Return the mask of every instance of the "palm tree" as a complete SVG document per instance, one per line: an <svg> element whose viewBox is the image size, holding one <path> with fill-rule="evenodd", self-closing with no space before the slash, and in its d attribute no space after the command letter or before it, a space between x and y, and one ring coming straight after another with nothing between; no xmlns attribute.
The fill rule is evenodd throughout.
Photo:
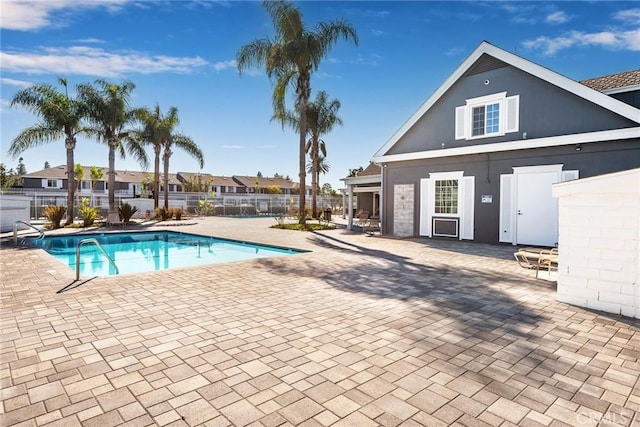
<svg viewBox="0 0 640 427"><path fill-rule="evenodd" d="M126 81L121 84L110 83L99 78L94 84L83 84L78 86L79 97L87 109L87 119L91 126L90 133L109 146L108 190L109 218L117 215L115 207L115 157L116 149L123 158L126 152L131 153L145 170L148 162L143 148L135 139L129 137L131 132L128 128L136 119L139 110L129 108L129 100L132 92L135 87L134 82Z"/></svg>
<svg viewBox="0 0 640 427"><path fill-rule="evenodd" d="M169 122L177 118L177 108L171 107L165 118L163 116L158 103L155 107L152 111L145 108L140 110L138 114L138 119L144 126L142 130L137 130L134 136L140 143L151 145L154 152L154 170L153 187L154 209L158 208L159 204L160 172L160 157L164 142L165 136L163 133L162 121L167 121Z"/></svg>
<svg viewBox="0 0 640 427"><path fill-rule="evenodd" d="M84 178L85 172L84 167L79 163L75 165L74 170L74 179L75 177L74 184L76 185L78 193L77 196L78 200L78 204L79 206L81 187L81 183Z"/></svg>
<svg viewBox="0 0 640 427"><path fill-rule="evenodd" d="M312 210L315 214L317 206L317 195L319 187L320 161L325 159L327 154L325 141L321 139L321 135L331 132L336 125L342 125L343 123L337 112L341 106L339 99L328 100L328 94L324 91L319 91L315 100L307 104L307 133L310 137L305 146L305 152L310 154L310 158L311 170L308 170L312 177ZM296 130L299 130L299 123L298 116L288 111L284 117L283 121Z"/></svg>
<svg viewBox="0 0 640 427"><path fill-rule="evenodd" d="M320 181L319 177L320 173L325 174L330 170L330 165L326 159L326 150L324 147L324 141L321 140L321 149L324 154L318 156L316 161L310 160L307 164L307 172L310 173L315 180L315 185L313 189L315 195L321 192L319 183ZM316 206L314 199L313 206Z"/></svg>
<svg viewBox="0 0 640 427"><path fill-rule="evenodd" d="M98 182L103 179L104 174L102 169L95 166L91 166L90 169L91 191L92 199L96 189L97 185Z"/></svg>
<svg viewBox="0 0 640 427"><path fill-rule="evenodd" d="M172 148L173 145L183 150L192 157L198 160L201 170L204 166L204 161L202 152L198 145L190 138L181 134L175 134L170 132L170 137L165 141L163 157L164 165L164 205L165 209L168 209L168 197L169 193L168 189L169 175L169 162L170 158L173 153Z"/></svg>
<svg viewBox="0 0 640 427"><path fill-rule="evenodd" d="M77 141L76 137L84 132L81 123L84 111L82 105L77 99L69 97L68 93L67 80L63 78L58 78L58 83L64 87L64 92L60 92L57 88L49 84L38 84L17 92L11 102L11 107L19 105L39 116L39 121L34 125L23 130L19 135L15 137L8 151L14 158L19 154L27 150L55 140L64 139L66 152L67 194L67 219L65 225L72 224L74 217L74 209L75 187L73 183L74 161L74 152Z"/></svg>
<svg viewBox="0 0 640 427"><path fill-rule="evenodd" d="M275 32L275 39L267 37L255 40L241 47L237 54L237 65L240 73L255 66L264 65L267 76L275 82L272 98L275 116L284 126L284 119L286 115L285 96L288 86L292 87L296 93L295 111L299 113L299 144L300 212L304 212L305 206L306 179L305 164L305 147L307 131L307 123L306 112L311 90L311 74L318 69L321 60L325 58L334 44L340 39L349 40L358 45L358 37L354 28L346 20L340 20L318 23L313 30L307 29L302 20L302 13L288 1L279 0L275 1L264 1L263 4L271 18ZM306 219L301 215L300 221L303 225Z"/></svg>

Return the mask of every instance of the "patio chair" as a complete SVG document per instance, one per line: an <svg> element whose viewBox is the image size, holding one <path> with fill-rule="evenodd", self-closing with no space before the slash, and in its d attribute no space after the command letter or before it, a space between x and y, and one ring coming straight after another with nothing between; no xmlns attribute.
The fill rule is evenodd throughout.
<svg viewBox="0 0 640 427"><path fill-rule="evenodd" d="M116 212L112 212L108 213L107 218L106 225L109 226L121 226L126 225L120 218L119 214Z"/></svg>
<svg viewBox="0 0 640 427"><path fill-rule="evenodd" d="M514 253L514 256L520 266L526 269L535 270L536 272L536 278L539 278L539 270L546 270L550 276L552 271L558 271L558 249L556 248L549 249L528 247L527 248L523 248Z"/></svg>
<svg viewBox="0 0 640 427"><path fill-rule="evenodd" d="M368 211L360 211L357 215L357 219L354 225L361 228L363 232L367 233L372 231L372 223Z"/></svg>

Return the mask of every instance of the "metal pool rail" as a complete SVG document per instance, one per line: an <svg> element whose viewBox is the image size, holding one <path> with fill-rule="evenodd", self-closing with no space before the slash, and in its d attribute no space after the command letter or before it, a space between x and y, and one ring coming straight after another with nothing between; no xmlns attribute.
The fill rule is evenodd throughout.
<svg viewBox="0 0 640 427"><path fill-rule="evenodd" d="M95 244L98 248L104 255L109 261L115 270L116 274L119 274L119 270L114 261L95 238L87 238L79 241L76 247L76 256L75 260L76 264L76 280L79 280L80 276L80 249L83 244L91 244L91 243Z"/></svg>
<svg viewBox="0 0 640 427"><path fill-rule="evenodd" d="M46 236L45 235L43 231L28 223L20 220L18 220L14 222L13 229L13 239L14 245L17 245L18 231L17 226L18 224L22 224L27 226L33 229L39 233L39 235L38 239L42 239Z"/></svg>

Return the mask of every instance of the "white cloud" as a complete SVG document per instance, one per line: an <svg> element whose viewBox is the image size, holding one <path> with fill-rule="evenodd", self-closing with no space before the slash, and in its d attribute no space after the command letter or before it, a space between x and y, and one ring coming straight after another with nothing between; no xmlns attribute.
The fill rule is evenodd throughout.
<svg viewBox="0 0 640 427"><path fill-rule="evenodd" d="M0 78L0 84L14 86L24 88L26 88L32 85L32 83L27 81L19 80L8 78Z"/></svg>
<svg viewBox="0 0 640 427"><path fill-rule="evenodd" d="M189 73L209 63L201 57L174 57L162 55L150 55L145 53L132 51L113 53L99 48L83 46L74 46L63 48L49 47L41 48L40 52L27 53L16 51L0 51L0 62L3 72L17 72L29 74L45 74L82 75L104 77L117 77L130 74L179 73Z"/></svg>
<svg viewBox="0 0 640 427"><path fill-rule="evenodd" d="M465 52L465 51L463 48L459 47L454 47L445 51L444 54L447 56L457 56Z"/></svg>
<svg viewBox="0 0 640 427"><path fill-rule="evenodd" d="M79 43L94 44L100 44L105 43L105 41L100 39L94 38L85 38L83 39L78 39L73 42L75 42Z"/></svg>
<svg viewBox="0 0 640 427"><path fill-rule="evenodd" d="M557 11L551 13L546 16L545 21L546 23L551 24L561 24L566 22L569 21L570 17L565 13L561 11Z"/></svg>
<svg viewBox="0 0 640 427"><path fill-rule="evenodd" d="M576 46L580 47L593 46L617 50L621 50L640 51L640 29L625 31L606 31L595 33L586 33L578 31L572 31L562 36L553 38L544 36L539 37L534 40L528 40L523 43L524 47L535 50L542 50L545 55L551 56L562 50Z"/></svg>
<svg viewBox="0 0 640 427"><path fill-rule="evenodd" d="M0 99L0 113L3 113L7 112L8 108L10 108L10 101L5 99Z"/></svg>
<svg viewBox="0 0 640 427"><path fill-rule="evenodd" d="M628 23L633 24L640 24L640 8L631 9L623 10L616 12L613 16L614 19Z"/></svg>
<svg viewBox="0 0 640 427"><path fill-rule="evenodd" d="M371 32L372 35L375 36L380 36L385 34L385 31L377 29L372 29Z"/></svg>
<svg viewBox="0 0 640 427"><path fill-rule="evenodd" d="M237 61L235 60L227 60L225 61L220 61L213 63L213 67L216 71L220 71L231 68L236 68L237 66Z"/></svg>
<svg viewBox="0 0 640 427"><path fill-rule="evenodd" d="M112 12L118 10L126 3L131 0L66 0L44 1L2 0L2 20L0 20L0 28L4 29L26 31L52 26L57 27L65 26L67 23L62 20L59 16L55 16L59 12L72 9L82 9L103 7Z"/></svg>
<svg viewBox="0 0 640 427"><path fill-rule="evenodd" d="M239 145L223 145L222 148L225 149L245 149L246 147Z"/></svg>
<svg viewBox="0 0 640 427"><path fill-rule="evenodd" d="M316 77L320 79L331 78L335 78L340 79L343 77L339 75L330 74L325 72L320 71L315 73L314 72L314 77Z"/></svg>

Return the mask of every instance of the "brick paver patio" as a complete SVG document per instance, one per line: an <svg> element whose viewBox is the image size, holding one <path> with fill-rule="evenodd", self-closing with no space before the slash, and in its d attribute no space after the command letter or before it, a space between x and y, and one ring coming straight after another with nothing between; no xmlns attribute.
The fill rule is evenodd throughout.
<svg viewBox="0 0 640 427"><path fill-rule="evenodd" d="M176 230L310 249L309 253L221 265L100 278L74 283L74 272L39 250L15 248L5 240L0 251L2 294L2 344L1 351L2 425L110 426L114 425L263 426L294 425L317 426L514 426L640 425L640 322L556 303L554 282L534 279L534 273L520 269L512 258L512 247L441 241L384 239L338 230L308 233L269 229L274 220L212 218L184 221L187 225Z"/></svg>

